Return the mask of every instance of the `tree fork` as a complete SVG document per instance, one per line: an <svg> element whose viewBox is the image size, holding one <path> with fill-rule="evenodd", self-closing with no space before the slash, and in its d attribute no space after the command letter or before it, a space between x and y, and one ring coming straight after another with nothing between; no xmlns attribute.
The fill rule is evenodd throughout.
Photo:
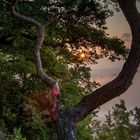
<svg viewBox="0 0 140 140"><path fill-rule="evenodd" d="M118 3L123 12L124 15L130 26L132 34L132 42L130 52L128 57L121 71L117 77L113 80L100 88L96 90L92 93L86 96L76 105L68 109L62 110L64 111L59 111L58 119L56 121L56 130L58 133L58 139L61 140L76 140L75 128L75 124L85 118L92 111L105 103L118 96L122 94L129 88L136 73L140 62L140 37L139 39L140 33L140 17L138 12L136 8L136 0L117 0ZM45 28L38 22L33 19L20 14L15 11L15 7L17 0L14 0L12 4L12 11L15 16L20 19L36 26L38 30L38 34L35 49L35 53L36 65L38 74L42 80L46 82L51 88L55 88L52 86L55 85L58 91L60 89L59 88L53 79L49 77L46 74L43 70L40 55L40 49L44 39Z"/></svg>
<svg viewBox="0 0 140 140"><path fill-rule="evenodd" d="M86 117L92 111L105 103L118 96L122 94L129 88L136 73L140 62L140 37L139 39L140 33L140 16L137 10L136 9L136 1L128 0L118 0L118 3L123 12L124 15L130 26L132 34L132 42L131 47L128 58L127 59L121 71L117 77L113 80L100 88L96 90L92 93L86 96L76 105L68 110L69 113L66 114L70 114L66 116L70 118L70 119L69 123L74 124L78 123L80 121ZM64 133L62 138L67 135L68 136L68 133ZM68 137L70 138L68 139L73 140L72 135ZM62 140L68 140L66 139L59 139ZM132 10L130 12L130 6ZM63 121L65 121L64 118L63 116ZM72 132L72 131L73 130L69 131Z"/></svg>
<svg viewBox="0 0 140 140"><path fill-rule="evenodd" d="M132 36L132 42L131 47L128 58L127 59L121 71L117 77L113 80L100 88L96 90L92 93L84 97L83 100L73 107L73 115L75 116L73 121L76 123L81 120L85 118L91 111L95 109L114 98L122 94L129 88L136 73L140 62L140 37L139 39L140 33L140 16L137 10L136 9L136 5L135 1L129 0L118 0L119 5L123 12L123 13L127 20L131 28ZM126 12L129 11L129 10L131 6L131 12Z"/></svg>

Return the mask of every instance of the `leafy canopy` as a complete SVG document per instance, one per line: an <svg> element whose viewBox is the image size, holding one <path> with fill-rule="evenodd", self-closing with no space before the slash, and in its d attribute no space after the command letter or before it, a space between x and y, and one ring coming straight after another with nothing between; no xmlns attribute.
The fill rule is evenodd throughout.
<svg viewBox="0 0 140 140"><path fill-rule="evenodd" d="M123 41L116 37L109 37L106 33L106 19L112 15L112 11L108 8L108 5L104 4L100 1L94 0L56 0L35 0L31 1L27 0L19 0L16 9L20 13L35 19L46 25L50 21L52 21L46 29L44 42L41 51L41 55L44 69L47 74L58 80L61 88L61 108L70 106L76 103L85 95L92 91L92 90L99 85L94 81L90 81L90 68L85 64L90 63L97 63L97 60L106 57L113 61L117 59L125 58L127 54L127 50L124 45ZM28 101L28 97L40 91L46 91L49 95L49 88L36 76L36 68L34 62L33 48L34 48L37 32L34 26L19 20L11 14L11 0L1 0L0 3L0 77L0 121L4 123L7 133L13 133L12 137L20 136L20 132L28 139L39 139L44 140L48 136L53 135L55 139L54 131L52 131L52 126L46 126L44 122L41 120L39 115L34 112L34 109L30 108ZM89 119L88 119L80 125L79 137L80 139L85 126L89 123ZM81 52L85 52L86 58L84 59L78 59L78 57ZM88 132L84 138L91 138Z"/></svg>

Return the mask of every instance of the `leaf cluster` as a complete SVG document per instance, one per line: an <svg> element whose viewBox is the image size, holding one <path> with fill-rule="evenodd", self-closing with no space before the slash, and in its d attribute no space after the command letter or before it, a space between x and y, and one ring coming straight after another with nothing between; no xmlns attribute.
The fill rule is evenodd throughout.
<svg viewBox="0 0 140 140"><path fill-rule="evenodd" d="M93 118L92 125L93 139L96 140L119 140L131 140L133 139L138 140L140 136L139 130L140 130L138 115L139 117L139 111L140 111L138 107L137 107L132 110L128 111L125 105L125 104L124 100L120 100L120 103L115 105L116 106L112 108L112 111L109 111L107 115L105 115L105 122L98 121L94 119Z"/></svg>

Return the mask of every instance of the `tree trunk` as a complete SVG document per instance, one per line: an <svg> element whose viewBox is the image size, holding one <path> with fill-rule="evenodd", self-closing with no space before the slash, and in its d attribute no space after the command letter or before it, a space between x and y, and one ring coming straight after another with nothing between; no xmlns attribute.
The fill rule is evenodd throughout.
<svg viewBox="0 0 140 140"><path fill-rule="evenodd" d="M75 125L72 121L71 118L69 118L67 113L65 112L66 113L65 115L63 111L63 113L61 112L56 122L56 128L58 139L59 140L77 140L76 137Z"/></svg>
<svg viewBox="0 0 140 140"><path fill-rule="evenodd" d="M66 115L61 115L58 117L57 124L60 124L56 126L58 134L58 139L61 140L76 140L76 136L73 136L76 134L74 125L86 117L92 111L105 103L118 96L122 94L131 86L132 82L133 79L137 71L140 61L140 16L136 8L136 0L117 0L122 11L128 22L129 23L132 34L132 41L131 48L128 59L126 61L119 75L113 80L100 88L96 90L92 93L86 96L76 105L68 110L62 113Z"/></svg>
<svg viewBox="0 0 140 140"><path fill-rule="evenodd" d="M64 111L59 111L58 117L56 121L56 129L58 137L58 140L76 140L75 124L85 118L92 111L105 103L118 96L125 92L130 86L131 84L140 62L140 16L136 8L136 0L117 0L121 9L122 9L124 15L130 26L132 34L132 41L131 48L128 59L126 61L119 75L113 80L100 88L96 90L92 93L86 96L76 105L68 109L62 110ZM34 49L36 64L35 62L36 66L37 72L42 81L44 81L52 90L56 90L59 94L59 87L57 83L43 71L40 53L41 46L44 40L45 28L45 27L38 22L33 19L20 14L19 13L15 11L16 0L13 0L12 9L13 14L18 18L31 24L35 25L37 28L38 34L35 48Z"/></svg>

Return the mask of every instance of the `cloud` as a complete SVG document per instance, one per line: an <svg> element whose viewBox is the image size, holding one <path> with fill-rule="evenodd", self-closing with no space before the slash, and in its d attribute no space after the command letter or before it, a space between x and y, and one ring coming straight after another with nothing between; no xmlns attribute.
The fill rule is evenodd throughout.
<svg viewBox="0 0 140 140"><path fill-rule="evenodd" d="M123 33L121 37L121 39L125 41L125 42L130 41L131 41L131 34L129 33Z"/></svg>

